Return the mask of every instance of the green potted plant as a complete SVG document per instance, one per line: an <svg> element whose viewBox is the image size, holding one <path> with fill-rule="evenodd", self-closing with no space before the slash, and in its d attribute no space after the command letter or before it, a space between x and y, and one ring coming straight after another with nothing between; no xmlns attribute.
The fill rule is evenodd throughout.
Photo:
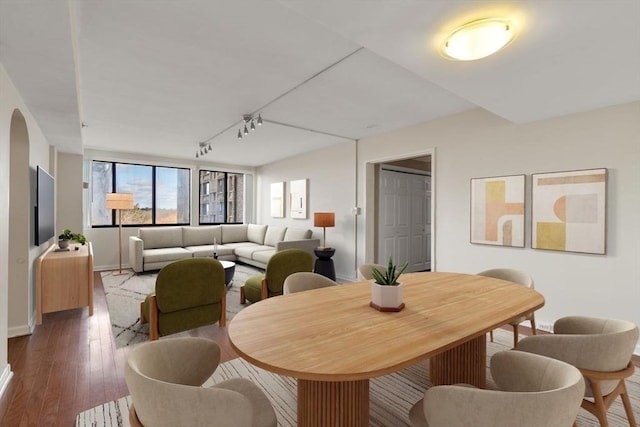
<svg viewBox="0 0 640 427"><path fill-rule="evenodd" d="M404 306L402 299L402 293L403 285L397 279L404 271L408 265L408 261L399 267L394 262L390 256L386 271L381 271L375 268L372 269L372 274L374 278L371 289L372 297L371 306L381 311L400 311Z"/></svg>
<svg viewBox="0 0 640 427"><path fill-rule="evenodd" d="M59 241L58 242L58 246L62 249L66 249L71 241L74 241L79 243L84 246L87 242L86 237L80 233L74 233L69 229L64 229L62 233L58 237Z"/></svg>

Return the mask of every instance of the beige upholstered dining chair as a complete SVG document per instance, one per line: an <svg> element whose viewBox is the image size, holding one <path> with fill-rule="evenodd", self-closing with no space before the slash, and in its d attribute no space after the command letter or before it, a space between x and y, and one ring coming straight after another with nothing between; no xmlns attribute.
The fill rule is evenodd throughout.
<svg viewBox="0 0 640 427"><path fill-rule="evenodd" d="M423 399L414 405L409 414L411 425L415 427L443 427L462 426L487 427L570 427L577 415L584 390L584 381L578 369L566 363L546 357L513 350L496 353L491 359L491 373L498 390L479 389L466 385L457 385L435 386L426 391Z"/></svg>
<svg viewBox="0 0 640 427"><path fill-rule="evenodd" d="M290 275L285 279L283 287L283 293L286 294L301 292L313 289L333 286L337 286L337 283L323 275L312 272L298 272Z"/></svg>
<svg viewBox="0 0 640 427"><path fill-rule="evenodd" d="M509 281L519 284L531 289L534 289L534 283L532 278L528 273L515 269L499 268L482 271L477 275ZM516 347L519 336L518 328L520 323L527 320L530 322L533 336L537 334L536 329L535 316L533 311L524 315L509 323L513 327L514 339L514 348ZM490 338L493 343L493 331L490 331Z"/></svg>
<svg viewBox="0 0 640 427"><path fill-rule="evenodd" d="M607 411L615 399L620 396L622 400L630 426L637 427L624 379L633 375L634 369L631 358L639 336L638 326L626 320L586 317L581 316L572 316L558 319L554 324L554 334L523 338L518 344L517 350L540 354L567 362L579 368L586 380L585 394L582 407L596 416L602 427L608 426Z"/></svg>
<svg viewBox="0 0 640 427"><path fill-rule="evenodd" d="M210 426L275 427L277 423L275 412L265 394L252 381L242 378L235 378L218 383L209 389L201 386L211 376L217 367L220 359L220 348L215 342L204 338L184 337L143 343L129 351L125 371L125 377L133 403L129 410L130 425L135 426L173 427L178 426Z"/></svg>
<svg viewBox="0 0 640 427"><path fill-rule="evenodd" d="M363 264L358 267L357 272L357 276L358 280L364 281L365 280L370 280L374 278L371 272L374 267L381 272L385 273L387 267L383 265L372 263L368 264Z"/></svg>

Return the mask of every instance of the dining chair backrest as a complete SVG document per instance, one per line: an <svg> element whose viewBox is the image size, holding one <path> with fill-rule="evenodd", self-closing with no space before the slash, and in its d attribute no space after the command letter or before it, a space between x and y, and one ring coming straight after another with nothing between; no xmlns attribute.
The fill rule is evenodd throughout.
<svg viewBox="0 0 640 427"><path fill-rule="evenodd" d="M584 390L584 381L578 369L566 363L542 356L511 350L496 353L491 359L491 372L498 388L497 390L480 389L465 385L434 386L425 392L424 399L412 408L410 418L413 426L444 427L470 425L477 427L563 427L570 426L576 418Z"/></svg>
<svg viewBox="0 0 640 427"><path fill-rule="evenodd" d="M380 264L371 263L367 264L363 264L358 267L357 272L357 276L358 280L364 281L365 280L369 280L373 279L372 271L374 267L375 268L382 273L386 273L386 266Z"/></svg>
<svg viewBox="0 0 640 427"><path fill-rule="evenodd" d="M283 293L287 294L305 291L313 289L333 286L337 286L337 283L326 277L317 273L311 272L298 272L290 275L285 279L283 287Z"/></svg>

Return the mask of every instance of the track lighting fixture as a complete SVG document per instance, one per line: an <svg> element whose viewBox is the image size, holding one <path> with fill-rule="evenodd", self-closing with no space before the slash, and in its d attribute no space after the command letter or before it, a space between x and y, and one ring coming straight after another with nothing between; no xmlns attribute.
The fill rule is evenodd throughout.
<svg viewBox="0 0 640 427"><path fill-rule="evenodd" d="M208 153L212 151L212 147L210 143L202 142L199 143L199 148L196 152L196 153L195 157L198 158L203 156Z"/></svg>
<svg viewBox="0 0 640 427"><path fill-rule="evenodd" d="M250 131L254 131L256 128L256 124L261 127L263 120L260 113L257 117L250 114L244 114L243 117L243 121L237 135L238 139L242 139L246 135L248 135Z"/></svg>
<svg viewBox="0 0 640 427"><path fill-rule="evenodd" d="M243 115L242 121L240 123L240 128L238 129L237 136L238 139L243 139L245 135L247 135L256 129L256 125L260 126L264 123L260 113L256 116L252 114L247 114ZM197 150L196 151L195 158L200 158L212 151L212 146L210 142L200 142ZM226 132L236 125L234 124L222 131L222 132ZM208 139L210 140L212 139L216 136L215 134L214 137Z"/></svg>

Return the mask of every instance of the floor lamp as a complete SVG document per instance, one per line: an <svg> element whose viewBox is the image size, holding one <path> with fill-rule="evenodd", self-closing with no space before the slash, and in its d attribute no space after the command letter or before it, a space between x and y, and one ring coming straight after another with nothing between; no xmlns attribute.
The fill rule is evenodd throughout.
<svg viewBox="0 0 640 427"><path fill-rule="evenodd" d="M118 210L119 238L119 269L118 273L111 273L114 275L121 275L126 273L122 271L122 210L129 210L134 208L133 194L127 193L108 193L106 196L106 209L114 209Z"/></svg>

